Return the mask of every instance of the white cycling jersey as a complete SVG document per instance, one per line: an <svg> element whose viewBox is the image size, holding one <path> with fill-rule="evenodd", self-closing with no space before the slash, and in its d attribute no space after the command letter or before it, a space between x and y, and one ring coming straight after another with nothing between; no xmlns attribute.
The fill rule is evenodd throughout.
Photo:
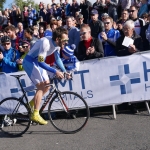
<svg viewBox="0 0 150 150"><path fill-rule="evenodd" d="M48 56L52 54L52 52L53 54L55 50L60 50L60 47L56 46L56 45L52 39L51 37L44 37L40 39L36 42L28 53L27 55L31 56L33 58L38 58L38 56L43 56L44 59Z"/></svg>

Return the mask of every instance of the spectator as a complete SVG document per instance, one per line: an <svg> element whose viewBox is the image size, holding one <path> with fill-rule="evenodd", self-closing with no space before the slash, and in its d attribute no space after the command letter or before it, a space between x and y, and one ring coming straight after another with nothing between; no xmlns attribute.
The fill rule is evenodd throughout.
<svg viewBox="0 0 150 150"><path fill-rule="evenodd" d="M74 27L73 25L73 21L71 17L67 17L66 21L66 25L68 32L69 41L68 42L69 45L75 44L76 46L77 48L80 40L80 37L78 28ZM77 49L74 51L77 52Z"/></svg>
<svg viewBox="0 0 150 150"><path fill-rule="evenodd" d="M44 33L44 37L49 36L53 37L52 36L52 31L50 27L50 24L47 24L46 29Z"/></svg>
<svg viewBox="0 0 150 150"><path fill-rule="evenodd" d="M36 25L34 25L33 28L34 32L33 35L34 37L39 38L39 27Z"/></svg>
<svg viewBox="0 0 150 150"><path fill-rule="evenodd" d="M127 9L125 10L129 10L129 9L131 5L131 1L133 0L119 0L118 6L119 5L121 5L121 9L123 10Z"/></svg>
<svg viewBox="0 0 150 150"><path fill-rule="evenodd" d="M70 5L68 1L69 0L65 0L65 5L64 9L65 13L65 16L70 16Z"/></svg>
<svg viewBox="0 0 150 150"><path fill-rule="evenodd" d="M84 19L82 14L79 14L78 17L77 26L76 26L79 30L81 27L84 23L83 24Z"/></svg>
<svg viewBox="0 0 150 150"><path fill-rule="evenodd" d="M81 14L83 14L84 22L85 24L89 23L89 18L90 14L89 16L90 12L90 7L92 7L92 4L87 0L81 0L80 3Z"/></svg>
<svg viewBox="0 0 150 150"><path fill-rule="evenodd" d="M52 8L55 4L56 6L55 0L52 0L52 6L51 4Z"/></svg>
<svg viewBox="0 0 150 150"><path fill-rule="evenodd" d="M21 52L22 53L24 54L18 59L16 61L18 65L19 69L19 71L23 71L24 70L22 64L23 60L29 51L30 49L30 43L26 41L23 41L21 47L22 45Z"/></svg>
<svg viewBox="0 0 150 150"><path fill-rule="evenodd" d="M148 24L149 22L148 17L148 13L143 13L141 18L145 21L145 24Z"/></svg>
<svg viewBox="0 0 150 150"><path fill-rule="evenodd" d="M143 46L142 39L139 35L138 36L134 30L134 22L131 20L127 20L129 21L126 21L123 27L124 35L119 38L118 39L116 42L116 50L117 56L127 56L143 50ZM122 45L123 41L125 36L126 36L133 39L134 40L133 44L130 44L129 47L126 47ZM137 104L134 104L130 105L130 108L132 113L136 113L138 112L137 108Z"/></svg>
<svg viewBox="0 0 150 150"><path fill-rule="evenodd" d="M56 18L57 20L58 27L62 27L62 18L59 16Z"/></svg>
<svg viewBox="0 0 150 150"><path fill-rule="evenodd" d="M104 25L102 21L98 20L98 11L94 9L91 11L91 23L90 21L89 25L91 29L91 33L92 37L97 38L98 38L98 34L104 31Z"/></svg>
<svg viewBox="0 0 150 150"><path fill-rule="evenodd" d="M51 21L50 26L52 30L52 33L58 26L58 24L56 20L52 20L54 21Z"/></svg>
<svg viewBox="0 0 150 150"><path fill-rule="evenodd" d="M18 66L16 62L16 60L20 58L19 52L13 48L11 46L11 40L8 36L4 36L3 38L2 36L1 42L3 46L4 50L2 54L2 52L0 52L0 67L2 72L8 73L17 72L18 70Z"/></svg>
<svg viewBox="0 0 150 150"><path fill-rule="evenodd" d="M103 23L104 21L107 17L108 17L110 16L106 13L102 13L104 14L101 14L101 19Z"/></svg>
<svg viewBox="0 0 150 150"><path fill-rule="evenodd" d="M39 28L39 36L40 38L44 37L44 28L45 27L41 26Z"/></svg>
<svg viewBox="0 0 150 150"><path fill-rule="evenodd" d="M139 36L141 28L145 25L145 23L143 19L139 18L138 17L137 13L138 15L138 8L135 6L131 6L129 11L130 13L130 15L129 15L132 20L134 21L135 28L134 29L137 35L138 34Z"/></svg>
<svg viewBox="0 0 150 150"><path fill-rule="evenodd" d="M49 25L50 21L50 19L53 15L53 9L52 9L50 4L47 4L47 8L46 21Z"/></svg>
<svg viewBox="0 0 150 150"><path fill-rule="evenodd" d="M33 21L34 15L32 10L30 6L28 9L28 26L33 26Z"/></svg>
<svg viewBox="0 0 150 150"><path fill-rule="evenodd" d="M17 33L17 37L19 37L19 39L23 40L24 38L24 32L23 25L20 21L17 25L17 26L19 30Z"/></svg>
<svg viewBox="0 0 150 150"><path fill-rule="evenodd" d="M62 15L62 9L59 3L56 4L57 12L57 16L61 17Z"/></svg>
<svg viewBox="0 0 150 150"><path fill-rule="evenodd" d="M135 28L134 26L134 22L131 20L127 20L129 21L126 21L123 27L124 35L117 39L116 44L116 50L117 56L127 56L132 54L143 50L143 46L142 39L139 35L137 35L134 29ZM129 47L126 47L122 45L123 41L125 36L126 36L133 39L134 41L134 43L129 45Z"/></svg>
<svg viewBox="0 0 150 150"><path fill-rule="evenodd" d="M70 7L70 11L72 16L75 17L75 13L79 11L80 7L79 9L79 5L77 1L76 0L72 0L72 5Z"/></svg>
<svg viewBox="0 0 150 150"><path fill-rule="evenodd" d="M44 21L42 16L40 16L39 19L39 26L43 26L45 31L47 23L47 22Z"/></svg>
<svg viewBox="0 0 150 150"><path fill-rule="evenodd" d="M25 28L24 35L25 37L30 44L31 49L34 44L38 39L37 38L33 36L34 31L31 27L26 29Z"/></svg>
<svg viewBox="0 0 150 150"><path fill-rule="evenodd" d="M5 28L5 30L7 34L10 38L11 40L11 44L12 48L17 49L18 51L21 40L20 38L16 36L16 28L13 26L9 26Z"/></svg>
<svg viewBox="0 0 150 150"><path fill-rule="evenodd" d="M142 38L143 42L143 48L146 52L146 50L150 50L150 13L148 16L149 23L142 27L141 29L141 33L140 34Z"/></svg>
<svg viewBox="0 0 150 150"><path fill-rule="evenodd" d="M118 4L118 0L105 0L106 3L108 8L108 13L111 18L114 18L112 19L116 22L118 18L117 11Z"/></svg>
<svg viewBox="0 0 150 150"><path fill-rule="evenodd" d="M28 7L24 5L23 8L22 15L22 19L24 28L27 28L28 26Z"/></svg>
<svg viewBox="0 0 150 150"><path fill-rule="evenodd" d="M17 24L22 21L22 17L20 8L18 6L16 9L16 20Z"/></svg>
<svg viewBox="0 0 150 150"><path fill-rule="evenodd" d="M121 14L121 19L117 21L117 30L119 30L120 34L123 35L124 34L122 28L123 30L123 26L125 22L129 19L129 15L128 10L123 10Z"/></svg>
<svg viewBox="0 0 150 150"><path fill-rule="evenodd" d="M141 16L145 13L148 13L148 4L147 0L142 0L141 2L142 4L138 11L138 17L143 17Z"/></svg>
<svg viewBox="0 0 150 150"><path fill-rule="evenodd" d="M76 20L72 15L71 17L73 22L71 23L73 23L72 26L75 27L76 27L76 23L77 25Z"/></svg>
<svg viewBox="0 0 150 150"><path fill-rule="evenodd" d="M83 40L79 42L77 57L79 60L80 61L92 59L97 58L103 57L103 48L102 44L100 40L91 36L91 30L89 26L90 25L85 24L81 27L80 31L80 35L82 39Z"/></svg>
<svg viewBox="0 0 150 150"><path fill-rule="evenodd" d="M16 11L17 8L14 4L12 7L12 14L13 24L16 28L17 26L17 19L16 15L17 9Z"/></svg>
<svg viewBox="0 0 150 150"><path fill-rule="evenodd" d="M102 17L100 16L104 13L108 13L108 8L105 2L105 0L100 0L99 8L98 12L99 12L100 19Z"/></svg>
<svg viewBox="0 0 150 150"><path fill-rule="evenodd" d="M77 58L76 57L75 55L74 57L74 51L76 47L73 43L71 46L65 46L65 48L61 51L62 53L62 59L61 59L67 71L77 71L78 67L77 66L77 62L79 62Z"/></svg>
<svg viewBox="0 0 150 150"><path fill-rule="evenodd" d="M1 11L0 12L0 30L1 30L4 22L4 18Z"/></svg>
<svg viewBox="0 0 150 150"><path fill-rule="evenodd" d="M99 35L100 42L101 40L103 44L104 53L104 57L112 56L116 56L115 48L116 44L116 40L120 37L120 34L118 30L113 29L113 19L111 17L107 17L109 18L106 18L104 22L105 32L101 32Z"/></svg>

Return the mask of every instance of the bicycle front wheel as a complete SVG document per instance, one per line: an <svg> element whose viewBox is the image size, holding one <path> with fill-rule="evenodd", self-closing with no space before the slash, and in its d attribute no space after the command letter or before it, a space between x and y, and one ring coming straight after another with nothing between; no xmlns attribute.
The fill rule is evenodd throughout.
<svg viewBox="0 0 150 150"><path fill-rule="evenodd" d="M79 131L84 127L88 120L89 116L89 110L88 106L86 102L81 96L76 93L68 91L64 92L62 92L56 95L51 101L48 108L48 113L50 121L55 128L61 132L68 134L75 133Z"/></svg>
<svg viewBox="0 0 150 150"><path fill-rule="evenodd" d="M1 131L2 131L7 134L11 136L20 136L25 133L28 129L30 125L31 121L30 120L30 113L29 109L25 103L14 97L10 97L5 99L0 102L0 127Z"/></svg>

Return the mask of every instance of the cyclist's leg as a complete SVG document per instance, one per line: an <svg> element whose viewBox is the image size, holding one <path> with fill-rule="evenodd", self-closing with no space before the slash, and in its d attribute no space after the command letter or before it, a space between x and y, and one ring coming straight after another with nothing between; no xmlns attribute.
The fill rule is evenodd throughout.
<svg viewBox="0 0 150 150"><path fill-rule="evenodd" d="M41 124L47 124L47 120L46 122L39 114L39 109L41 101L43 95L48 91L49 87L45 87L46 84L49 83L49 80L46 70L45 70L41 68L34 62L32 62L24 61L24 66L23 64L24 69L33 83L36 85L37 89L37 91L34 98L34 110L32 115L31 116L31 120L37 122Z"/></svg>

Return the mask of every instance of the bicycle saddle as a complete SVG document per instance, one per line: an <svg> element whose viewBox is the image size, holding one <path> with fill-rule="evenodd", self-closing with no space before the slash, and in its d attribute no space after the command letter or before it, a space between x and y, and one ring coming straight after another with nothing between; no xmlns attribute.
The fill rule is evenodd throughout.
<svg viewBox="0 0 150 150"><path fill-rule="evenodd" d="M26 74L22 74L18 75L9 75L15 77L16 78L20 78L20 77L25 75Z"/></svg>

